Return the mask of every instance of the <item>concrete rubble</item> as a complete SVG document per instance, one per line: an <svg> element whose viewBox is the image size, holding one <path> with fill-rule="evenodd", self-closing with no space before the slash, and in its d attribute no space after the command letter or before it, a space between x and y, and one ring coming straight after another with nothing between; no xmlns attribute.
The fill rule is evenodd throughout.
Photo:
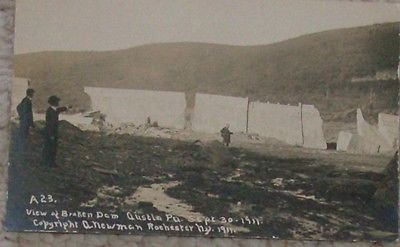
<svg viewBox="0 0 400 247"><path fill-rule="evenodd" d="M340 131L338 137L337 146L337 150L340 151L347 151L348 148L351 140L353 136L353 134L347 131Z"/></svg>
<svg viewBox="0 0 400 247"><path fill-rule="evenodd" d="M360 109L357 109L357 133L352 133L345 131L340 131L337 143L337 151L345 151L353 153L378 154L388 154L393 153L397 150L399 138L399 117L395 115L380 113L378 117L378 122L377 126L368 123L364 118Z"/></svg>

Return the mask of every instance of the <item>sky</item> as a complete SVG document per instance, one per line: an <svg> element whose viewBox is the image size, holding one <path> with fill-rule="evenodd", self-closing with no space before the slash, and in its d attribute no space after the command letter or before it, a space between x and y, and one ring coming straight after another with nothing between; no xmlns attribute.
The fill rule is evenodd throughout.
<svg viewBox="0 0 400 247"><path fill-rule="evenodd" d="M17 0L15 46L15 53L17 54L50 50L94 50L98 51L122 49L152 43L179 42L203 42L236 45L257 45L273 43L302 35L326 30L367 25L379 23L400 21L400 5L379 2L369 3L325 0L327 1L309 0Z"/></svg>

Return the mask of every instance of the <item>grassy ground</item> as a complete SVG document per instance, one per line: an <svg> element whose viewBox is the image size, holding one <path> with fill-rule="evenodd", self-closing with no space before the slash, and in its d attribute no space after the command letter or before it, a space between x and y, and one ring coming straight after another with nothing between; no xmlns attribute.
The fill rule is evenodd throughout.
<svg viewBox="0 0 400 247"><path fill-rule="evenodd" d="M274 148L262 145L243 145L226 148L217 142L198 145L183 141L124 135L106 135L94 132L83 132L66 122L61 122L59 153L57 160L58 168L48 168L40 165L42 139L37 130L31 135L27 153L22 155L15 150L12 142L9 190L9 219L15 217L9 227L13 229L25 226L27 218L22 216L31 194L52 194L61 199L57 204L67 208L74 209L98 196L99 189L104 186L116 186L122 189L119 193L96 202L96 207L111 210L133 210L145 213L158 212L151 204L142 203L126 205L123 199L135 192L138 187L178 180L180 185L168 189L166 193L171 197L179 199L193 207L195 211L207 216L230 216L238 218L246 216L263 217L263 223L256 227L248 226L250 233L239 233L243 236L256 236L298 239L392 239L396 237L397 225L397 217L383 218L376 214L372 197L382 176L381 172L390 159L389 157L351 155L327 151L323 152L290 147ZM113 172L104 173L102 168Z"/></svg>

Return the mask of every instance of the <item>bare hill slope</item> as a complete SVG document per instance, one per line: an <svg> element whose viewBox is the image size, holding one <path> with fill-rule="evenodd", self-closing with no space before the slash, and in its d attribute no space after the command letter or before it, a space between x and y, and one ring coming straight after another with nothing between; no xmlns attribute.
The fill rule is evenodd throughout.
<svg viewBox="0 0 400 247"><path fill-rule="evenodd" d="M353 112L348 110L361 106L371 115L379 111L395 111L397 104L398 83L394 80L353 84L350 78L372 75L380 71L395 71L397 67L399 46L398 31L398 22L377 25L328 31L304 36L274 44L258 46L235 46L199 43L180 43L152 44L123 50L100 52L44 52L16 55L15 60L16 76L31 78L33 86L38 93L35 102L36 109L43 110L46 105L47 96L54 93L60 95L66 104L73 104L76 111L91 108L88 96L83 93L83 86L93 86L182 91L189 92L205 92L217 94L239 96L248 96L252 99L275 102L296 104L300 101L317 105L326 120L346 120ZM371 93L375 94L371 101Z"/></svg>

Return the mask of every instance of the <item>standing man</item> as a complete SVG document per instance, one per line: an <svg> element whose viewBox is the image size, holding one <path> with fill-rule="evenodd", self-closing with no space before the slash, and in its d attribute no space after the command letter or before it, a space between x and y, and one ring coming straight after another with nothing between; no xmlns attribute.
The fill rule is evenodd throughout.
<svg viewBox="0 0 400 247"><path fill-rule="evenodd" d="M220 132L223 139L223 143L227 146L229 146L229 145L231 141L231 135L234 133L229 130L230 125L229 124L225 124L227 125L223 128L222 128Z"/></svg>
<svg viewBox="0 0 400 247"><path fill-rule="evenodd" d="M20 125L18 133L18 139L17 141L19 150L21 151L25 151L26 149L27 137L28 139L30 128L34 128L33 117L32 104L32 100L34 96L35 91L31 88L26 89L26 95L18 105L16 109L19 116L20 121Z"/></svg>
<svg viewBox="0 0 400 247"><path fill-rule="evenodd" d="M58 132L59 114L67 110L67 107L59 107L60 98L54 95L49 97L48 102L50 106L49 107L46 112L46 122L44 132L44 143L42 155L42 159L43 165L51 167L56 167L56 158L58 142Z"/></svg>

